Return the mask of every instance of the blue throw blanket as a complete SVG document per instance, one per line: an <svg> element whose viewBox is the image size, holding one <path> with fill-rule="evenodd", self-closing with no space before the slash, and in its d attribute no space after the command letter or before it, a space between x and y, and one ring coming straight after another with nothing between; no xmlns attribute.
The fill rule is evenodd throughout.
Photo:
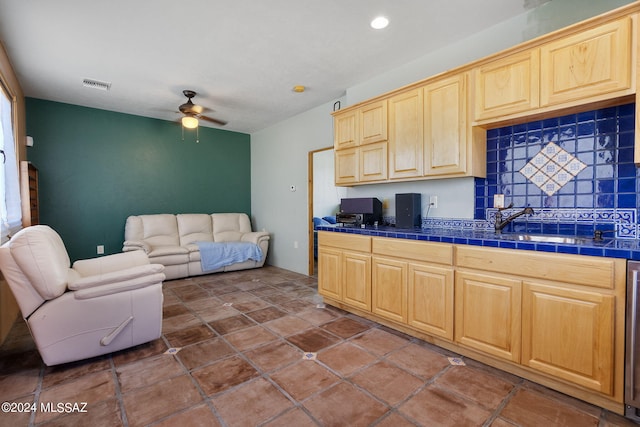
<svg viewBox="0 0 640 427"><path fill-rule="evenodd" d="M243 262L250 259L257 261L261 260L263 255L260 247L256 244L248 242L196 242L199 248L201 259L202 271L210 271L219 269L225 266L239 262Z"/></svg>

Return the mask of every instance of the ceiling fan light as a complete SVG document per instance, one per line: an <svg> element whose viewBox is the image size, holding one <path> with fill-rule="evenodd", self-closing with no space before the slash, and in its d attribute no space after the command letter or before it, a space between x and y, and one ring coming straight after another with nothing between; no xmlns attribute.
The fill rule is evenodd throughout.
<svg viewBox="0 0 640 427"><path fill-rule="evenodd" d="M190 116L186 116L181 119L182 126L183 126L190 129L197 128L199 123L197 118Z"/></svg>

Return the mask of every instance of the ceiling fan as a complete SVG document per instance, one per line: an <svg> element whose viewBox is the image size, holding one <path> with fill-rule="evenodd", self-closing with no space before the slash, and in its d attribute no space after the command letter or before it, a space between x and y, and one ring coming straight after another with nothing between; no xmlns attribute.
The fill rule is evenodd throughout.
<svg viewBox="0 0 640 427"><path fill-rule="evenodd" d="M183 94L188 98L187 102L179 106L179 110L184 116L181 120L182 125L187 128L197 128L199 123L198 120L208 121L223 126L227 124L227 122L222 120L206 116L202 114L204 107L193 103L192 98L196 96L196 92L192 90L183 90Z"/></svg>

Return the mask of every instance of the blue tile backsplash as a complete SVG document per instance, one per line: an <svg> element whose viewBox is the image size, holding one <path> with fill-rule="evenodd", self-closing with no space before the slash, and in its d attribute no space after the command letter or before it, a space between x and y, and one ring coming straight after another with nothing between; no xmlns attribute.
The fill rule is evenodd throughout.
<svg viewBox="0 0 640 427"><path fill-rule="evenodd" d="M635 119L635 104L630 104L495 129L487 130L487 175L485 179L477 178L475 184L475 219L491 222L495 214L492 197L496 194L505 194L505 205L513 202L514 212L527 206L534 208L535 215L521 217L510 226L510 231L540 232L557 234L590 235L595 229L614 230L613 234L619 238L638 238L637 211L640 205L637 195L640 183L633 157ZM574 157L582 164L580 172L553 176L559 165L551 161L542 172L552 171L543 179L551 178L545 186L524 175L525 167L533 159L540 158L544 148L551 152L556 144L565 156Z"/></svg>

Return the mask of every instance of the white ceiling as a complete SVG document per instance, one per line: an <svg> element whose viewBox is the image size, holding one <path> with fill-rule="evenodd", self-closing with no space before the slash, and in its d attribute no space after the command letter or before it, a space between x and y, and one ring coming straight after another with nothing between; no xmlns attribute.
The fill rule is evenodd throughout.
<svg viewBox="0 0 640 427"><path fill-rule="evenodd" d="M347 88L408 62L429 52L515 16L539 4L540 0L230 0L114 0L101 2L81 0L0 0L0 39L5 46L26 96L168 120L180 118L177 107L184 102L183 89L192 89L199 93L193 101L211 109L206 114L229 122L225 129L249 133L255 132L294 115L342 96ZM83 87L84 78L111 82L110 91L104 91ZM391 19L386 30L372 30L369 21L380 13ZM293 85L303 85L308 88L303 94L292 92Z"/></svg>

